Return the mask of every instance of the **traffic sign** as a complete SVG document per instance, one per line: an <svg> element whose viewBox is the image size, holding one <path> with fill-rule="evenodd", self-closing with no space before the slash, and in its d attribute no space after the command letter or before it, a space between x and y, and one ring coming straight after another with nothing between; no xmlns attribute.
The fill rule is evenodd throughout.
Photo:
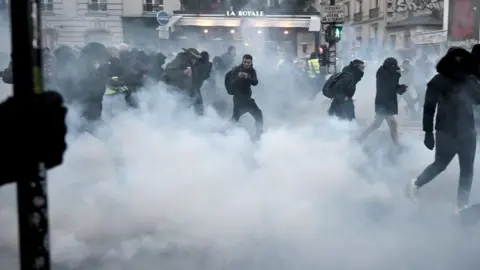
<svg viewBox="0 0 480 270"><path fill-rule="evenodd" d="M167 12L163 11L159 11L156 15L157 20L158 22L161 26L165 26L169 22L170 18L169 14Z"/></svg>
<svg viewBox="0 0 480 270"><path fill-rule="evenodd" d="M323 6L322 9L322 18L321 22L324 24L335 23L342 23L344 22L345 10L345 6L343 5L331 5L327 6Z"/></svg>

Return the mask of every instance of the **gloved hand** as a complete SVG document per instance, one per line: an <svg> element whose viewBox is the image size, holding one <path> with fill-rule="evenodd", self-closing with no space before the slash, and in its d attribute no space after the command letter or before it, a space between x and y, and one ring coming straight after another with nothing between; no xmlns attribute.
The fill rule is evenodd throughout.
<svg viewBox="0 0 480 270"><path fill-rule="evenodd" d="M0 145L1 149L0 154L5 162L0 163L0 184L4 184L16 180L15 176L22 167L23 164L44 162L46 168L49 169L61 164L63 160L63 155L66 149L66 145L65 138L67 131L65 120L67 110L63 105L62 97L57 92L46 92L39 95L34 96L28 100L20 100L16 97L12 97L0 104L0 124L2 128L0 135Z"/></svg>
<svg viewBox="0 0 480 270"><path fill-rule="evenodd" d="M435 145L435 140L433 132L425 132L424 143L424 144L429 150L433 150Z"/></svg>

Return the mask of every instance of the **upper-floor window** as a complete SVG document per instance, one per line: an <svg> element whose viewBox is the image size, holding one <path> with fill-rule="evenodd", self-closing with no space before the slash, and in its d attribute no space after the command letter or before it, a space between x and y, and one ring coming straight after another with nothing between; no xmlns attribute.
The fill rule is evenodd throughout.
<svg viewBox="0 0 480 270"><path fill-rule="evenodd" d="M155 12L162 11L163 9L163 0L144 0L143 7L143 11L146 12Z"/></svg>
<svg viewBox="0 0 480 270"><path fill-rule="evenodd" d="M378 35L378 30L379 28L378 23L375 23L371 25L371 36L372 38L376 38Z"/></svg>
<svg viewBox="0 0 480 270"><path fill-rule="evenodd" d="M53 0L41 0L40 3L40 5L41 11L48 12L53 12Z"/></svg>
<svg viewBox="0 0 480 270"><path fill-rule="evenodd" d="M390 40L391 48L395 49L396 47L396 35L390 35Z"/></svg>
<svg viewBox="0 0 480 270"><path fill-rule="evenodd" d="M362 13L363 11L363 0L355 0L355 13Z"/></svg>
<svg viewBox="0 0 480 270"><path fill-rule="evenodd" d="M89 0L88 3L88 11L107 11L107 0Z"/></svg>
<svg viewBox="0 0 480 270"><path fill-rule="evenodd" d="M346 2L345 4L344 2L345 10L345 16L350 16L350 2Z"/></svg>

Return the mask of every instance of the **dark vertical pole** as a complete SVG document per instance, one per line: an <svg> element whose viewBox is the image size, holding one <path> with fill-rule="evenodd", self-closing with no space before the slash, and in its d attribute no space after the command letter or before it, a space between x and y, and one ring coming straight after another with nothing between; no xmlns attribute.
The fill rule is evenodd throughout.
<svg viewBox="0 0 480 270"><path fill-rule="evenodd" d="M30 164L19 164L20 168L16 176L18 209L20 257L21 270L50 270L49 235L46 178L45 166L34 162ZM39 0L12 0L10 4L13 79L14 98L18 100L19 104L25 104L24 110L27 115L29 109L26 101L34 95L42 92L42 56L40 14ZM35 134L24 134L24 140L35 138ZM25 155L29 155L28 148Z"/></svg>
<svg viewBox="0 0 480 270"><path fill-rule="evenodd" d="M336 54L336 50L335 29L335 23L330 23L328 29L328 33L325 34L329 36L328 44L329 42L328 53L328 73L333 74L337 72ZM329 4L332 6L336 5L335 4L335 0L330 0Z"/></svg>

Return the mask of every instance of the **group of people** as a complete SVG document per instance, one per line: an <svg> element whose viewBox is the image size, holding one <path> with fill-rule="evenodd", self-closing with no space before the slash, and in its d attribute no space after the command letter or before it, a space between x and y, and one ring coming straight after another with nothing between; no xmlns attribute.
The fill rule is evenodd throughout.
<svg viewBox="0 0 480 270"><path fill-rule="evenodd" d="M233 99L232 121L237 121L245 113L250 113L256 120L257 139L263 132L263 113L252 96L252 86L258 85L258 77L253 65L253 56L248 54L243 55L241 64L235 65L236 49L232 46L223 54L210 59L208 51L198 52L195 48L184 49L166 64L167 57L161 53L151 54L122 45L115 48L108 48L98 43L89 43L79 53L64 45L54 51L44 50L45 63L44 76L46 89L60 92L66 104L82 103L82 114L90 125L106 117L114 117L117 112L108 106L110 101L123 102L127 108L138 108L135 93L148 83L163 83L167 91L181 96L187 105L199 115L203 114L203 102L200 90L204 82L219 76L224 79L225 90ZM457 153L460 161L460 176L457 205L460 210L468 205L472 182L477 140L475 122L476 105L480 103L480 45L476 45L471 53L463 48L450 48L437 64L436 74L426 85L423 108L423 129L425 133L424 144L430 150L435 149L435 160L416 178L409 182L407 191L409 198L416 199L420 188L429 182L445 169ZM61 155L66 148L64 137L66 130L64 120L66 110L59 96L48 92L40 97L42 106L37 106L39 111L53 106L56 110L46 109L42 119L19 121L14 98L9 99L0 106L0 118L5 127L2 135L17 146L24 144L17 134L29 128L15 129L14 127L36 126L47 121L60 136L49 137L53 149L57 149L55 159L41 152L34 157L47 161L51 168L61 163ZM375 116L373 122L356 139L361 143L385 121L388 125L393 143L400 147L396 117L398 113L398 96L409 92L409 85L401 84L402 70L397 59L390 57L385 59L376 72ZM328 114L348 121L355 120L354 97L357 85L364 77L365 62L355 58L337 74L332 75L323 85L323 94L331 100ZM3 82L12 83L11 64L2 74Z"/></svg>
<svg viewBox="0 0 480 270"><path fill-rule="evenodd" d="M423 98L423 118L424 144L430 150L435 150L435 160L419 176L408 183L407 194L412 200L417 201L420 188L430 182L445 169L457 154L459 158L460 172L457 200L457 210L460 211L468 206L473 177L477 140L477 134L475 122L476 109L480 102L480 45L475 45L471 53L463 48L452 47L439 61L436 67L436 75L424 86L426 90ZM373 122L356 138L358 142L362 142L385 121L388 125L392 141L396 146L400 146L397 129L398 125L395 117L398 113L398 96L403 95L409 91L409 87L405 84L401 84L402 69L396 59L390 57L385 59L383 63L376 72L375 116ZM350 121L355 118L355 111L353 100L357 84L362 78L365 66L362 60L354 60L338 74L334 75L328 79L323 87L324 95L332 99L328 114Z"/></svg>

